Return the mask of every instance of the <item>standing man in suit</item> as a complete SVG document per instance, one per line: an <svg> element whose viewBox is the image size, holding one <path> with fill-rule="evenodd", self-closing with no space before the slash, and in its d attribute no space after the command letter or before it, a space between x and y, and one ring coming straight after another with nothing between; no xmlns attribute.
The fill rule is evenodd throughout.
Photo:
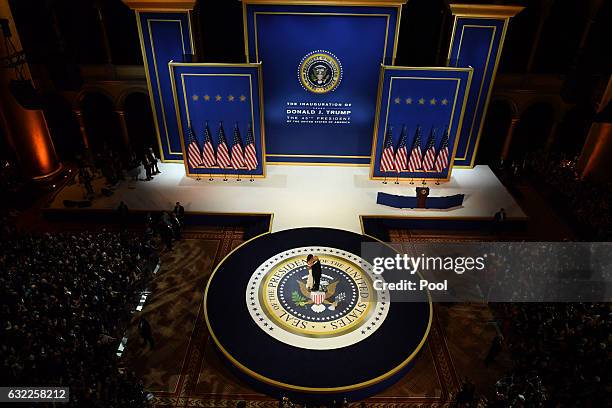
<svg viewBox="0 0 612 408"><path fill-rule="evenodd" d="M151 164L151 173L154 174L159 174L160 172L157 164L158 162L153 150L150 146L145 154L148 156L148 159Z"/></svg>
<svg viewBox="0 0 612 408"><path fill-rule="evenodd" d="M152 171L151 162L145 150L145 154L143 156L143 160L142 160L146 175L146 180L148 181L152 179Z"/></svg>
<svg viewBox="0 0 612 408"><path fill-rule="evenodd" d="M318 257L311 254L309 254L306 260L308 268L312 272L313 280L313 285L310 291L319 291L320 287L320 281L322 272L321 271L321 265Z"/></svg>
<svg viewBox="0 0 612 408"><path fill-rule="evenodd" d="M504 229L505 219L506 221L506 213L504 208L502 208L497 212L495 213L493 223L493 232L496 233L502 233Z"/></svg>
<svg viewBox="0 0 612 408"><path fill-rule="evenodd" d="M143 317L141 317L138 326L139 332L143 340L142 346L149 344L150 348L153 349L155 344L152 335L151 327L148 321Z"/></svg>
<svg viewBox="0 0 612 408"><path fill-rule="evenodd" d="M184 216L185 210L183 206L177 201L175 206L174 209L174 213L180 222L183 223L184 221Z"/></svg>

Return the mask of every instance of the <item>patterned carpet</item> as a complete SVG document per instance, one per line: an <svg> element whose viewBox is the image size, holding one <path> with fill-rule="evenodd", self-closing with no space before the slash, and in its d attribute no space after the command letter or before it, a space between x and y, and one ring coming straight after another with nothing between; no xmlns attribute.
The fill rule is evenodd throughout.
<svg viewBox="0 0 612 408"><path fill-rule="evenodd" d="M235 228L212 228L184 234L184 239L162 257L162 266L152 286L152 294L142 312L151 324L156 343L154 350L141 347L136 328L138 316L134 318L124 358L124 364L143 379L146 388L154 393L156 407L235 407L238 401L245 400L249 407L278 407L278 402L253 390L234 376L217 353L208 335L203 316L202 301L205 284L213 268L225 255L242 242L242 230ZM439 407L448 406L459 385L454 359L457 353L463 370L480 372L480 367L470 370L474 354L479 358L483 351L479 340L484 340L485 353L490 339L496 333L485 323L490 317L487 307L462 305L458 309L446 306L436 308L431 332L426 346L416 360L414 368L396 384L375 397L350 405L357 407L393 408L400 407ZM450 331L457 340L449 345L445 334ZM396 233L394 239L405 238Z"/></svg>

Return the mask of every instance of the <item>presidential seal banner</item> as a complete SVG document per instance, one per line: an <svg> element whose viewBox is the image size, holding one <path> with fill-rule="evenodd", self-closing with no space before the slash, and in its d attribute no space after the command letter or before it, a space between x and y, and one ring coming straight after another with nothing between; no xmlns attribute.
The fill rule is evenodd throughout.
<svg viewBox="0 0 612 408"><path fill-rule="evenodd" d="M262 62L266 118L266 150L268 163L308 163L369 165L380 64L393 64L395 55L401 5L369 6L343 6L263 4L243 0L246 51L249 62Z"/></svg>

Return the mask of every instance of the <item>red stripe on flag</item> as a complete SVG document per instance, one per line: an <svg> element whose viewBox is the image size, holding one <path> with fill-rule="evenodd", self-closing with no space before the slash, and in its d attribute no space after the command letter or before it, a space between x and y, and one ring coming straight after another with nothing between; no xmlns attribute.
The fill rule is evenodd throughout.
<svg viewBox="0 0 612 408"><path fill-rule="evenodd" d="M435 147L434 149L433 147L428 149L425 155L423 162L423 169L427 171L431 170L433 168L435 156Z"/></svg>
<svg viewBox="0 0 612 408"><path fill-rule="evenodd" d="M444 147L439 153L437 159L436 158L435 168L437 172L441 172L447 167L448 161L448 147Z"/></svg>
<svg viewBox="0 0 612 408"><path fill-rule="evenodd" d="M422 159L421 156L421 152L419 148L414 148L411 153L408 168L410 172L413 172L421 168L421 163Z"/></svg>
<svg viewBox="0 0 612 408"><path fill-rule="evenodd" d="M189 166L194 168L200 165L201 164L201 160L199 148L195 142L193 142L189 144L188 149L188 156Z"/></svg>
<svg viewBox="0 0 612 408"><path fill-rule="evenodd" d="M394 167L393 148L391 147L384 149L383 154L381 158L381 171L386 172L394 171L395 169Z"/></svg>
<svg viewBox="0 0 612 408"><path fill-rule="evenodd" d="M231 165L228 148L226 143L223 143L218 146L217 157L218 163L221 168L227 168L231 167Z"/></svg>
<svg viewBox="0 0 612 408"><path fill-rule="evenodd" d="M245 160L247 167L249 170L253 170L257 168L258 163L254 144L250 143L252 144L247 145L245 149Z"/></svg>
<svg viewBox="0 0 612 408"><path fill-rule="evenodd" d="M237 144L232 147L231 158L231 164L234 169L239 169L245 167L244 160L243 152L241 146Z"/></svg>
<svg viewBox="0 0 612 408"><path fill-rule="evenodd" d="M211 142L207 142L204 144L203 151L203 162L205 166L209 168L215 166L215 158L214 149Z"/></svg>

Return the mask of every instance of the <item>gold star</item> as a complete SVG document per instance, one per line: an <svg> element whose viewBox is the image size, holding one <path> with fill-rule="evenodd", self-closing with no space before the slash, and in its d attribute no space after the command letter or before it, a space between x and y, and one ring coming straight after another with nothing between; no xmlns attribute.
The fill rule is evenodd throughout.
<svg viewBox="0 0 612 408"><path fill-rule="evenodd" d="M412 104L412 98L407 98L406 100L406 104Z"/></svg>
<svg viewBox="0 0 612 408"><path fill-rule="evenodd" d="M399 97L397 97L394 99L394 103L396 104L399 104L401 101Z"/></svg>
<svg viewBox="0 0 612 408"><path fill-rule="evenodd" d="M448 100L445 98L441 101L442 105L446 105L448 104Z"/></svg>
<svg viewBox="0 0 612 408"><path fill-rule="evenodd" d="M192 95L192 97L193 101L197 101L199 98L200 97L196 94Z"/></svg>
<svg viewBox="0 0 612 408"><path fill-rule="evenodd" d="M435 98L433 98L430 100L430 104L432 105L436 105L437 101Z"/></svg>
<svg viewBox="0 0 612 408"><path fill-rule="evenodd" d="M241 95L239 98L241 102L244 102L246 100L246 96L245 95Z"/></svg>
<svg viewBox="0 0 612 408"><path fill-rule="evenodd" d="M204 99L205 101L209 101L210 99L210 97L207 93L205 96L204 94Z"/></svg>
<svg viewBox="0 0 612 408"><path fill-rule="evenodd" d="M234 101L235 97L234 96L230 94L227 98L229 102L230 100L230 102Z"/></svg>
<svg viewBox="0 0 612 408"><path fill-rule="evenodd" d="M218 93L215 97L216 102L217 101L221 101L222 98L220 94L219 96Z"/></svg>
<svg viewBox="0 0 612 408"><path fill-rule="evenodd" d="M418 101L419 104L422 105L426 102L425 101L424 98L420 98Z"/></svg>

